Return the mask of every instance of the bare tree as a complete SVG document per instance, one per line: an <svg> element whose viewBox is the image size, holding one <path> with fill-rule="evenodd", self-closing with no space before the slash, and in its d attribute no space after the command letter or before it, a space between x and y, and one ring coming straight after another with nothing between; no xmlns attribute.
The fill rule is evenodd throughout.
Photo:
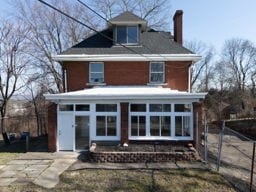
<svg viewBox="0 0 256 192"><path fill-rule="evenodd" d="M193 65L191 69L191 88L195 90L198 89L201 91L207 91L209 90L210 80L212 79L213 75L213 64L212 64L214 57L214 51L213 47L208 46L202 42L198 41L187 41L184 46L193 51L193 52L202 56L202 59L194 64Z"/></svg>
<svg viewBox="0 0 256 192"><path fill-rule="evenodd" d="M30 33L27 37L31 43L30 50L34 68L38 70L40 69L41 78L48 81L48 89L55 89L55 85L58 92L63 92L62 71L61 66L56 63L52 58L52 55L60 53L82 40L91 33L88 29L76 22L60 14L37 1L23 0L18 1L13 1L17 11L16 16L19 20L29 27ZM51 3L56 7L75 18L79 19L81 21L91 25L93 28L97 28L97 22L94 22L94 17L88 14L88 11L77 3L65 0L64 1L52 0Z"/></svg>
<svg viewBox="0 0 256 192"><path fill-rule="evenodd" d="M12 23L6 21L2 21L0 28L0 95L1 103L0 101L1 124L1 132L4 133L5 131L4 120L6 116L8 103L12 96L24 86L20 80L23 72L28 64L28 62L25 51L27 46L25 37L28 32L28 30L21 25Z"/></svg>
<svg viewBox="0 0 256 192"><path fill-rule="evenodd" d="M154 29L169 30L171 19L171 13L168 11L172 9L171 8L170 1L162 0L93 0L95 1L83 0L88 4L95 10L101 14L107 19L110 19L125 11L130 11L136 14L149 22L149 26L153 27Z"/></svg>
<svg viewBox="0 0 256 192"><path fill-rule="evenodd" d="M228 75L232 77L233 81L231 82L235 89L237 89L240 91L244 92L246 87L248 84L250 80L250 76L256 71L256 58L256 49L253 44L253 43L248 40L240 39L231 39L227 41L226 41L223 48L222 55L223 63L225 63L227 67L227 74L225 75Z"/></svg>

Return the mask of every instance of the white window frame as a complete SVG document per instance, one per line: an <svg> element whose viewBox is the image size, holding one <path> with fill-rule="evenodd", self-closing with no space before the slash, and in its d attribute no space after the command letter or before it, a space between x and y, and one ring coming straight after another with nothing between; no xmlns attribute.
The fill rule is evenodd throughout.
<svg viewBox="0 0 256 192"><path fill-rule="evenodd" d="M94 119L93 117L93 121L92 119L94 125L92 126L94 127L92 139L90 140L101 141L115 141L120 140L120 116L119 118L120 110L120 103L113 103L110 102L106 103L97 103L93 104L92 111ZM116 136L97 136L97 130L96 132L97 126L97 116L106 116L104 117L111 116L115 116L116 118ZM117 106L117 111L115 112L96 112L96 105L99 104L116 104Z"/></svg>
<svg viewBox="0 0 256 192"><path fill-rule="evenodd" d="M105 80L105 69L104 62L98 62L94 61L96 62L89 62L89 84L104 84ZM93 82L91 81L92 73L97 74L102 74L103 76L103 82ZM92 72L91 69L91 65L93 65L94 64L102 64L103 66L103 71L101 72Z"/></svg>
<svg viewBox="0 0 256 192"><path fill-rule="evenodd" d="M176 102L172 101L168 102L151 101L149 102L131 102L129 105L129 131L128 129L129 135L129 140L193 140L193 107L192 102ZM169 136L151 136L150 133L150 117L153 116L169 116L171 121L170 130L171 135ZM132 136L131 133L131 116L145 116L146 118L146 136ZM176 132L175 121L175 117L178 116L189 116L190 118L189 126L190 136L174 136L176 135L175 130ZM171 106L171 112L150 112L149 109L149 105L152 104L170 104ZM191 108L190 112L175 112L174 109L174 105L177 104L190 104ZM131 104L146 104L146 112L131 112Z"/></svg>
<svg viewBox="0 0 256 192"><path fill-rule="evenodd" d="M117 25L115 28L115 44L119 45L117 44L132 45L138 45L139 43L139 26L137 25ZM121 43L117 42L117 28L119 27L125 27L126 29L126 41L125 43ZM135 43L129 43L128 40L128 28L131 27L136 27L137 29L137 35L136 33L137 37L137 42Z"/></svg>
<svg viewBox="0 0 256 192"><path fill-rule="evenodd" d="M150 62L149 69L149 83L152 84L161 84L165 83L165 62L159 62L161 61L157 62L159 61L153 61L155 62ZM162 64L163 66L163 71L161 72L152 72L151 69L152 64ZM157 74L163 74L163 80L158 82L155 82L151 81L151 79L152 73Z"/></svg>

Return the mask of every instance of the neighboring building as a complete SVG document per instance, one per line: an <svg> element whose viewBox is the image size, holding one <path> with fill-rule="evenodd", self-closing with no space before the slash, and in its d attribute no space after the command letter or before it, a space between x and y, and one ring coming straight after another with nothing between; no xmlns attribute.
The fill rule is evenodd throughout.
<svg viewBox="0 0 256 192"><path fill-rule="evenodd" d="M48 130L50 151L69 150L80 150L92 142L105 143L118 143L162 141L178 142L197 142L201 106L199 101L205 97L205 93L190 93L190 68L192 64L202 58L182 46L182 16L183 12L179 9L174 16L174 37L168 32L156 31L148 27L146 21L130 12L125 12L109 21L108 28L87 38L78 44L58 55L54 56L54 60L62 62L65 89L66 93L52 94L45 95L46 99L52 101L57 104L57 112L53 105L49 110L49 117Z"/></svg>

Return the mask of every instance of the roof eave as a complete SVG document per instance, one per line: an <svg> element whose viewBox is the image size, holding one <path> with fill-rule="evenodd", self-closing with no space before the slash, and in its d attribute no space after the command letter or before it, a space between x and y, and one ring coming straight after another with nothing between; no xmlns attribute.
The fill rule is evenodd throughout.
<svg viewBox="0 0 256 192"><path fill-rule="evenodd" d="M155 100L162 99L169 100L167 99L184 100L195 101L195 102L205 98L205 95L208 93L191 93L189 94L177 94L169 95L171 94L155 95L130 95L132 94L126 95L87 95L89 96L83 95L75 95L55 94L46 94L44 95L46 99L54 102L57 103L60 101L61 101L80 100L78 101L84 100L88 101L93 100L103 100L101 99L108 100L142 100L140 99L147 100Z"/></svg>
<svg viewBox="0 0 256 192"><path fill-rule="evenodd" d="M200 60L201 56L197 54L104 54L100 55L92 54L70 54L64 55L53 55L52 58L56 61L191 61L196 62Z"/></svg>

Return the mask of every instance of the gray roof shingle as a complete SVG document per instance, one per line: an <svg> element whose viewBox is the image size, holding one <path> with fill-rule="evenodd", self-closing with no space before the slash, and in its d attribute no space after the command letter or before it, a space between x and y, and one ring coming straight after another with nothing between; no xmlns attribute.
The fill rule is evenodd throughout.
<svg viewBox="0 0 256 192"><path fill-rule="evenodd" d="M191 54L192 52L179 44L173 40L173 36L168 32L162 32L151 29L147 31L140 33L140 44L136 46L126 46L130 49L128 49L119 45L113 45L113 40L109 40L113 38L113 33L109 28L98 33L96 33L74 46L61 53L61 55L76 54L116 54L136 54L134 53L143 54ZM110 38L109 39L99 34L101 33Z"/></svg>

